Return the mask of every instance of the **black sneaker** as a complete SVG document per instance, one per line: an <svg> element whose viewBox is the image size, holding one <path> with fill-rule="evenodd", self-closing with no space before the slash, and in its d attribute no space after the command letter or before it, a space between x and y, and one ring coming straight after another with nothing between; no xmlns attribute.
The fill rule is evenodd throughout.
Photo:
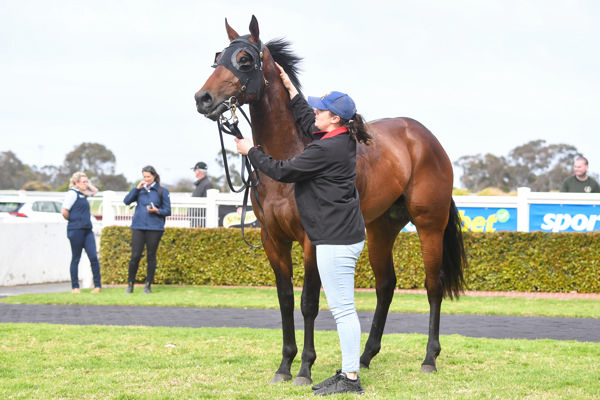
<svg viewBox="0 0 600 400"><path fill-rule="evenodd" d="M317 390L322 388L328 386L338 380L342 372L340 368L339 370L337 370L335 375L317 384L312 386L312 390Z"/></svg>
<svg viewBox="0 0 600 400"><path fill-rule="evenodd" d="M314 391L314 395L327 395L339 393L348 393L365 394L363 389L359 378L352 380L347 377L345 373L341 373L337 376L338 378L334 382L327 386Z"/></svg>

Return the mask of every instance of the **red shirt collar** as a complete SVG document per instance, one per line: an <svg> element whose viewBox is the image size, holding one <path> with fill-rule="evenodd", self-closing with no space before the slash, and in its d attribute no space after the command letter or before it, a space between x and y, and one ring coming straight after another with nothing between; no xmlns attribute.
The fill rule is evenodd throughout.
<svg viewBox="0 0 600 400"><path fill-rule="evenodd" d="M322 139L320 140L333 137L338 135L344 133L348 132L348 129L345 127L340 127L328 132L322 131L314 132L313 135L324 134L326 134L320 138Z"/></svg>

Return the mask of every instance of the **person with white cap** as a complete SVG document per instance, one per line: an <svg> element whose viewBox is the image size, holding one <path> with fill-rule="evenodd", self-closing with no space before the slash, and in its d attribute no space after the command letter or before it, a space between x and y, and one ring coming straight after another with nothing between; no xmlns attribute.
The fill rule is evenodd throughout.
<svg viewBox="0 0 600 400"><path fill-rule="evenodd" d="M315 395L327 395L337 393L364 393L359 377L361 329L354 301L354 279L356 262L362 251L365 239L365 224L361 213L358 191L355 185L357 142L368 144L371 138L361 115L357 113L355 103L349 95L335 91L320 97L308 97L307 101L298 92L283 69L278 65L283 82L290 95L290 106L298 125L311 141L300 154L288 160L276 160L253 145L249 138L236 139L238 153L248 156L255 168L275 180L294 184L294 194L303 227L311 242L316 248L318 270L330 309L335 319L342 353L342 365L335 375L312 387Z"/></svg>

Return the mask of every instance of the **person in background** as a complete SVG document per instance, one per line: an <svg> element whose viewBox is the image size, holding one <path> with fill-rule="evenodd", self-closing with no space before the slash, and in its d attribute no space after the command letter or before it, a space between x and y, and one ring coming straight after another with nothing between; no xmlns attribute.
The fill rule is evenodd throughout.
<svg viewBox="0 0 600 400"><path fill-rule="evenodd" d="M365 225L361 211L358 191L355 185L357 142L370 143L371 139L361 115L357 113L354 101L345 93L331 92L321 97L308 97L307 101L296 89L283 69L279 67L282 80L290 96L290 105L296 121L305 136L312 140L300 154L288 160L276 160L252 144L250 138L236 139L237 150L240 154L247 155L255 168L275 180L294 184L294 194L303 227L312 244L316 246L317 267L329 307L335 319L341 348L342 362L341 368L331 377L312 387L315 395L327 395L337 393L365 393L359 378L361 329L354 301L354 277L357 260L363 249L365 238Z"/></svg>
<svg viewBox="0 0 600 400"><path fill-rule="evenodd" d="M195 188L192 194L192 197L207 197L207 190L213 188L213 184L207 175L207 164L199 160L192 169L197 179L194 183ZM189 208L187 212L190 222L190 226L193 228L203 226L202 209L200 208Z"/></svg>
<svg viewBox="0 0 600 400"><path fill-rule="evenodd" d="M588 161L584 156L576 156L574 163L574 174L564 180L560 188L560 192L583 193L600 193L600 186L596 180L587 175L588 169L589 168Z"/></svg>
<svg viewBox="0 0 600 400"><path fill-rule="evenodd" d="M131 245L131 257L128 268L128 286L125 293L133 293L135 280L142 254L145 246L147 258L147 272L143 294L150 294L157 265L157 251L162 236L164 232L165 220L171 213L170 195L168 190L160 185L160 178L153 166L145 166L142 170L143 179L125 196L124 202L127 206L137 200L137 206L134 213L131 228L132 232Z"/></svg>
<svg viewBox="0 0 600 400"><path fill-rule="evenodd" d="M194 167L192 168L197 179L194 184L195 188L193 192L192 197L207 197L207 190L213 188L213 185L207 175L207 164L201 161L196 163Z"/></svg>
<svg viewBox="0 0 600 400"><path fill-rule="evenodd" d="M90 207L87 198L88 195L93 196L99 191L90 183L85 173L81 172L77 172L72 175L69 184L69 189L65 197L61 210L62 216L68 221L67 228L67 236L70 242L72 253L72 257L70 265L70 272L72 289L72 293L80 293L78 272L78 268L83 249L85 250L90 262L93 276L94 288L91 293L99 293L101 290L101 283L100 266L97 254L96 244L91 217Z"/></svg>

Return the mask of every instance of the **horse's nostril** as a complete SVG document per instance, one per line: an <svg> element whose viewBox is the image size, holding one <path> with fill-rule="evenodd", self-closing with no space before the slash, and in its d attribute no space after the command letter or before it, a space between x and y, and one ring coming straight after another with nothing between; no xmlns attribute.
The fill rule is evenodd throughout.
<svg viewBox="0 0 600 400"><path fill-rule="evenodd" d="M212 106L214 101L212 97L208 91L202 91L195 94L195 100L196 102L197 110L202 113L206 113Z"/></svg>
<svg viewBox="0 0 600 400"><path fill-rule="evenodd" d="M199 93L196 97L196 101L198 105L208 106L212 104L213 102L212 96L207 92L202 92L204 93Z"/></svg>

